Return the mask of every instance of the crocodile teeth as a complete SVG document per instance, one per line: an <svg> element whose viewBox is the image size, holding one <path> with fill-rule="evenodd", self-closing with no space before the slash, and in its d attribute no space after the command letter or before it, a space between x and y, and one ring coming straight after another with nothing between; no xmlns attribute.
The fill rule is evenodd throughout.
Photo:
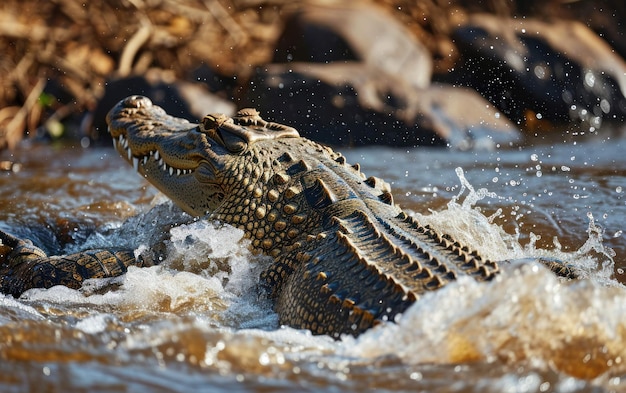
<svg viewBox="0 0 626 393"><path fill-rule="evenodd" d="M150 151L149 155L143 156L142 163L145 165L149 160L151 156L154 159L157 165L165 172L169 173L170 176L173 176L175 174L178 176L185 175L190 173L193 171L190 169L183 169L175 168L167 164L163 158L160 154L158 150ZM133 164L136 170L139 163L139 159L133 158Z"/></svg>
<svg viewBox="0 0 626 393"><path fill-rule="evenodd" d="M118 141L121 146L126 150L129 150L129 146L128 141L123 135L120 135Z"/></svg>
<svg viewBox="0 0 626 393"><path fill-rule="evenodd" d="M113 147L117 150L123 150L120 148L123 148L126 152L129 161L133 159L133 167L134 165L136 170L137 169L136 164L135 166L134 161L135 160L133 157L132 152L129 147L128 140L122 135L121 135L117 138L113 138Z"/></svg>
<svg viewBox="0 0 626 393"><path fill-rule="evenodd" d="M139 159L135 157L132 158L133 164L133 166L136 171L138 171L139 167Z"/></svg>

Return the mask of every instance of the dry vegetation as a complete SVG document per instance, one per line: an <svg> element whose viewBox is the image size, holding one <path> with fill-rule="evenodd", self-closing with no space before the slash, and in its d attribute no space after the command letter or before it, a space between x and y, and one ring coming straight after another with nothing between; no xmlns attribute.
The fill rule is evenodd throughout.
<svg viewBox="0 0 626 393"><path fill-rule="evenodd" d="M254 1L242 1L227 5L217 0L180 1L166 0L139 0L96 2L80 2L72 0L35 1L5 0L0 10L0 47L3 55L0 59L0 70L4 76L0 81L0 148L13 145L20 140L25 130L34 131L44 119L43 112L47 110L53 120L59 120L71 113L92 108L102 94L106 78L141 74L152 66L172 71L179 77L184 77L188 70L202 63L212 64L221 73L235 75L243 73L250 64L257 64L267 59L271 44L279 30L281 12L289 2L274 5L270 3ZM66 91L67 97L59 101L57 97L48 97L43 91L51 84Z"/></svg>
<svg viewBox="0 0 626 393"><path fill-rule="evenodd" d="M0 149L13 147L26 134L32 134L43 124L49 131L67 116L92 109L103 94L106 79L144 73L150 68L169 70L178 78L185 78L189 71L201 64L207 64L217 72L244 80L253 66L271 60L274 42L280 32L285 18L302 3L284 0L140 0L87 1L67 0L3 0L0 11L0 71L3 76L0 80ZM467 5L458 6L446 1L377 0L401 20L428 46L443 69L452 58L453 46L448 37L451 28L462 19ZM487 11L506 14L514 11L512 2L504 0L490 0L480 6ZM327 3L333 0L317 0Z"/></svg>

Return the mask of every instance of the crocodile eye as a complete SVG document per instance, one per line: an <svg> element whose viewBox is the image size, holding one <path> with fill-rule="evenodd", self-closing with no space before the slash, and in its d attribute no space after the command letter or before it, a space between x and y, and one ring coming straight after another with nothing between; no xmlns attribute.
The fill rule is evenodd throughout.
<svg viewBox="0 0 626 393"><path fill-rule="evenodd" d="M216 134L221 138L220 142L232 153L240 153L244 151L247 146L247 142L241 138L229 131L227 127L221 127L216 130Z"/></svg>
<svg viewBox="0 0 626 393"><path fill-rule="evenodd" d="M232 118L222 114L210 114L205 116L200 127L202 132L206 133L210 138L219 143L229 150L230 153L241 154L251 145L255 143L282 138L288 138L299 137L298 131L291 127L276 123L268 122L262 119L254 109L242 109Z"/></svg>
<svg viewBox="0 0 626 393"><path fill-rule="evenodd" d="M209 114L203 118L202 125L203 131L209 135L209 137L227 148L230 153L242 153L247 147L247 141L239 135L242 133L237 129L241 127L234 124L233 119L223 114Z"/></svg>

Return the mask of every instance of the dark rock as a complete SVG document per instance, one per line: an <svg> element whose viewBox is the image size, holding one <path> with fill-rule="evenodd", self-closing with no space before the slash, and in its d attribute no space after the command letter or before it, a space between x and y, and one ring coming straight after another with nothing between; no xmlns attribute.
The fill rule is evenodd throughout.
<svg viewBox="0 0 626 393"><path fill-rule="evenodd" d="M231 100L233 99L234 92L238 89L239 83L236 76L225 76L218 73L212 68L205 63L204 63L190 71L186 80L203 83L208 88L209 92L219 95L221 97Z"/></svg>
<svg viewBox="0 0 626 393"><path fill-rule="evenodd" d="M615 55L607 44L590 30L578 22L557 21L546 23L535 20L504 19L482 14L473 16L466 25L458 29L454 34L462 59L455 69L439 80L472 87L516 122L530 126L535 119L547 120L553 123L566 124L572 121L581 122L592 130L597 129L603 121L623 122L626 114L626 65L622 59Z"/></svg>
<svg viewBox="0 0 626 393"><path fill-rule="evenodd" d="M377 6L364 4L352 5L336 5L311 5L303 6L288 19L283 32L277 43L273 61L277 63L288 62L311 62L322 63L352 61L359 61L401 78L418 87L426 87L430 82L433 64L430 54L426 48L414 38L413 34L382 8Z"/></svg>
<svg viewBox="0 0 626 393"><path fill-rule="evenodd" d="M613 48L622 58L626 58L626 42L624 30L624 24L626 20L626 3L612 0L598 0L591 2L572 2L568 5L572 8L571 14L578 20L592 29Z"/></svg>
<svg viewBox="0 0 626 393"><path fill-rule="evenodd" d="M474 92L467 89L444 86L433 86L421 89L409 85L406 81L357 62L321 64L305 63L275 64L259 70L251 82L244 105L257 107L264 117L296 127L302 135L317 141L335 146L350 145L382 144L396 146L439 145L450 145L456 148L467 148L475 146L489 146L495 143L505 144L517 140L519 133L504 116L499 116L491 105Z"/></svg>
<svg viewBox="0 0 626 393"><path fill-rule="evenodd" d="M230 115L234 113L236 108L234 104L209 92L204 84L181 81L165 76L161 73L149 73L145 76L135 76L113 80L107 83L104 95L93 112L87 115L88 119L84 123L84 127L93 131L89 134L95 142L110 141L105 120L105 116L112 107L123 98L135 94L147 96L156 104L164 108L169 114L196 122L210 112L216 112Z"/></svg>
<svg viewBox="0 0 626 393"><path fill-rule="evenodd" d="M430 128L432 132L445 138L449 146L459 149L489 149L500 146L510 145L520 140L521 134L514 124L474 90L451 85L434 83L428 88L416 91L417 95L420 120L417 125L424 129Z"/></svg>

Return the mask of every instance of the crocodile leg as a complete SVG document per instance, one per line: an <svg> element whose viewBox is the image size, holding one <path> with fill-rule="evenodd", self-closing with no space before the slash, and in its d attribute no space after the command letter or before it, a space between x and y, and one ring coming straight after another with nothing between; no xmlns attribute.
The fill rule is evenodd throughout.
<svg viewBox="0 0 626 393"><path fill-rule="evenodd" d="M4 264L0 266L0 292L17 296L31 288L49 288L56 285L62 285L76 289L80 287L85 279L114 277L124 274L130 266L149 266L153 264L145 261L141 258L135 258L132 250L115 251L101 250L89 250L65 256L47 256L45 252L32 244L31 240L22 240L0 230L0 242L11 249Z"/></svg>

